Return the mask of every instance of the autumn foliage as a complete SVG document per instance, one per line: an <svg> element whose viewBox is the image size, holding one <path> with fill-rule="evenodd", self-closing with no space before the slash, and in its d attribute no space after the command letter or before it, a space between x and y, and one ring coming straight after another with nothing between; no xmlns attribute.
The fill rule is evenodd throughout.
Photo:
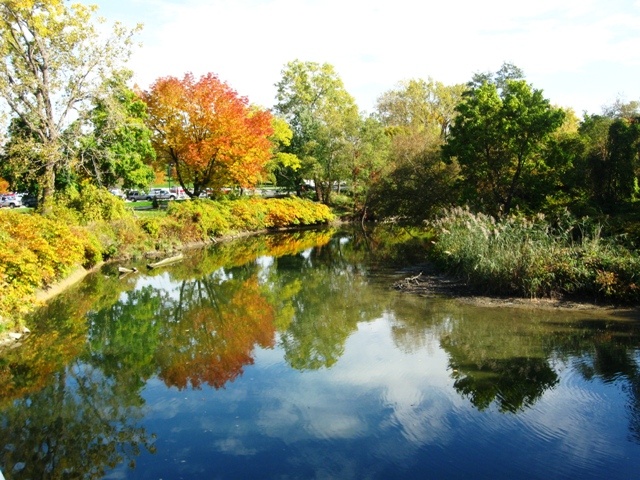
<svg viewBox="0 0 640 480"><path fill-rule="evenodd" d="M159 376L167 385L183 389L190 387L199 389L203 383L218 389L242 375L244 367L253 364L254 347L271 348L275 342L274 309L262 292L257 278L252 278L240 283L231 283L231 287L227 285L221 285L216 288L224 292L222 305L195 306L187 311L159 352L160 371Z"/></svg>
<svg viewBox="0 0 640 480"><path fill-rule="evenodd" d="M179 225L179 233L181 242L207 241L211 238L243 231L253 231L325 224L333 220L333 215L328 206L295 197L279 199L245 198L231 202L200 199L188 202L172 202L168 208L168 218L175 220L175 224Z"/></svg>
<svg viewBox="0 0 640 480"><path fill-rule="evenodd" d="M53 215L27 214L3 209L0 213L0 332L16 324L20 318L36 307L35 292L62 279L78 265L89 267L104 259L138 256L151 250L173 249L182 243L210 241L212 238L241 232L324 224L334 219L328 206L295 197L280 199L243 198L235 201L215 201L202 199L171 203L167 210L167 215L161 218L137 218L125 210L123 202L106 191L100 192L88 184L81 195L60 196L52 208Z"/></svg>
<svg viewBox="0 0 640 480"><path fill-rule="evenodd" d="M150 125L154 133L154 145L159 157L173 167L180 183L188 194L196 197L207 187L217 188L224 185L253 186L263 177L265 166L272 156L272 145L268 137L273 134L272 116L269 112L250 106L246 97L242 97L214 74L209 73L197 80L188 72L181 81L174 77L159 78L142 97L147 104Z"/></svg>
<svg viewBox="0 0 640 480"><path fill-rule="evenodd" d="M4 317L15 317L28 311L32 304L36 289L48 286L66 276L79 265L91 266L94 259L88 253L94 248L89 233L84 230L67 224L62 220L4 210L0 214L0 327Z"/></svg>

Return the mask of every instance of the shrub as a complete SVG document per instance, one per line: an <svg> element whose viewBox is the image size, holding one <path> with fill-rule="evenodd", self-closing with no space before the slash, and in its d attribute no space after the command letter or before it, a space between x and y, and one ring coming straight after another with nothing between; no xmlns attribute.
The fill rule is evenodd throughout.
<svg viewBox="0 0 640 480"><path fill-rule="evenodd" d="M266 200L261 198L251 198L230 202L232 229L240 231L257 231L267 228L265 221L267 215L268 209Z"/></svg>
<svg viewBox="0 0 640 480"><path fill-rule="evenodd" d="M126 206L125 202L120 198L112 194L107 190L86 182L81 184L78 190L69 189L64 193L56 196L54 211L57 216L63 207L72 211L78 223L86 225L93 222L102 221L111 221L131 217L133 213Z"/></svg>
<svg viewBox="0 0 640 480"><path fill-rule="evenodd" d="M33 305L32 300L36 289L49 285L67 275L77 265L90 263L95 258L92 254L87 255L96 246L88 236L81 235L74 229L61 221L34 214L26 214L3 210L0 214L0 286L0 310L2 316L14 317L27 312Z"/></svg>
<svg viewBox="0 0 640 480"><path fill-rule="evenodd" d="M325 223L334 219L330 209L325 205L302 199L295 197L290 197L283 199L274 199L266 200L268 208L265 220L265 226L272 228L279 228L297 225L312 225Z"/></svg>
<svg viewBox="0 0 640 480"><path fill-rule="evenodd" d="M182 228L181 239L184 241L205 241L217 236L223 235L229 232L231 228L231 224L229 220L231 216L230 212L227 206L221 202L218 202L205 199L197 199L192 201L180 202L171 202L168 207L167 214L178 222Z"/></svg>
<svg viewBox="0 0 640 480"><path fill-rule="evenodd" d="M278 228L325 223L333 219L332 211L326 206L306 200L291 197L284 199L271 199L253 198L228 201L197 200L186 202L172 202L169 206L168 215L180 224L181 232L182 241L205 241L213 237L223 235L235 231L255 231L268 228Z"/></svg>
<svg viewBox="0 0 640 480"><path fill-rule="evenodd" d="M279 200L245 199L234 201L222 201L200 200L170 203L165 217L139 219L124 207L122 201L105 190L84 184L81 193L72 191L60 197L46 217L6 210L0 212L0 328L5 328L11 318L16 321L35 306L35 291L64 278L78 264L88 268L106 258L135 256L150 249L169 250L182 242L203 241L235 231L259 230L264 228L323 223L333 218L327 206L295 198Z"/></svg>
<svg viewBox="0 0 640 480"><path fill-rule="evenodd" d="M156 218L144 218L139 220L139 224L143 231L153 239L157 239L160 233L161 225L160 221Z"/></svg>

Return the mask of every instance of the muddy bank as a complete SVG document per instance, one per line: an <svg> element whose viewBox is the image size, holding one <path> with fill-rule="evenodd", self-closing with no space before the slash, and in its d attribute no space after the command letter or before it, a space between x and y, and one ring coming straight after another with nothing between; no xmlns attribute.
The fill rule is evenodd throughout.
<svg viewBox="0 0 640 480"><path fill-rule="evenodd" d="M393 288L406 293L425 297L438 296L444 296L452 298L464 303L482 307L500 307L538 309L550 309L599 312L628 318L640 321L640 306L625 306L601 304L583 299L563 298L525 298L509 296L488 296L475 291L463 281L437 273L430 265L420 269L415 269L416 273L394 283Z"/></svg>

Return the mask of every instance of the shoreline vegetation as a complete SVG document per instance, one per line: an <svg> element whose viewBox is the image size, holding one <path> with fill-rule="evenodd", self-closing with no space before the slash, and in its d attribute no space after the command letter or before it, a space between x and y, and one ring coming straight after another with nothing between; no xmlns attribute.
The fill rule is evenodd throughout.
<svg viewBox="0 0 640 480"><path fill-rule="evenodd" d="M127 206L125 202L105 190L86 184L81 195L58 197L50 214L44 215L6 210L0 210L0 337L23 330L25 317L54 294L79 280L89 271L105 262L147 258L160 260L195 245L202 245L257 232L326 224L334 221L335 217L326 205L295 197L273 199L245 198L218 201L203 199L170 203L162 215L142 216Z"/></svg>
<svg viewBox="0 0 640 480"><path fill-rule="evenodd" d="M159 260L173 256L190 247L261 232L333 223L336 217L326 205L295 197L279 199L245 198L218 201L200 200L170 203L163 215L141 216L112 195L88 184L82 196L58 199L52 213L47 215L0 210L0 349L8 335L23 334L25 316L44 302L80 280L88 273L106 262L145 258ZM599 224L576 219L567 214L551 220L539 214L532 218L514 215L500 219L457 207L446 210L423 226L432 237L431 246L425 253L428 265L414 275L393 284L396 289L419 295L446 295L479 305L542 308L636 310L640 299L640 256L615 238L603 238Z"/></svg>
<svg viewBox="0 0 640 480"><path fill-rule="evenodd" d="M436 273L446 275L434 281L433 275L426 279L419 275L407 280L400 288L417 291L429 289L429 282L438 289L461 296L526 299L558 305L574 305L578 302L595 306L604 305L611 307L636 307L640 302L640 255L633 249L625 245L625 238L602 235L602 224L585 219L576 219L567 212L550 219L540 213L530 218L519 215L511 215L499 220L485 214L472 212L468 208L454 207L445 210L427 225L434 237L429 257L434 264Z"/></svg>

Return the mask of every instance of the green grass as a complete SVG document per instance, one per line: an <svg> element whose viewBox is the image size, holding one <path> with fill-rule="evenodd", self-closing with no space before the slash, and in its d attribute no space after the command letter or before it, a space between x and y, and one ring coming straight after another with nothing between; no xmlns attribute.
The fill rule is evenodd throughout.
<svg viewBox="0 0 640 480"><path fill-rule="evenodd" d="M166 217L167 213L166 209L149 209L145 210L143 209L133 211L135 216L139 218L159 218Z"/></svg>
<svg viewBox="0 0 640 480"><path fill-rule="evenodd" d="M152 208L152 201L142 200L144 201L128 202L126 203L127 205L137 211Z"/></svg>

